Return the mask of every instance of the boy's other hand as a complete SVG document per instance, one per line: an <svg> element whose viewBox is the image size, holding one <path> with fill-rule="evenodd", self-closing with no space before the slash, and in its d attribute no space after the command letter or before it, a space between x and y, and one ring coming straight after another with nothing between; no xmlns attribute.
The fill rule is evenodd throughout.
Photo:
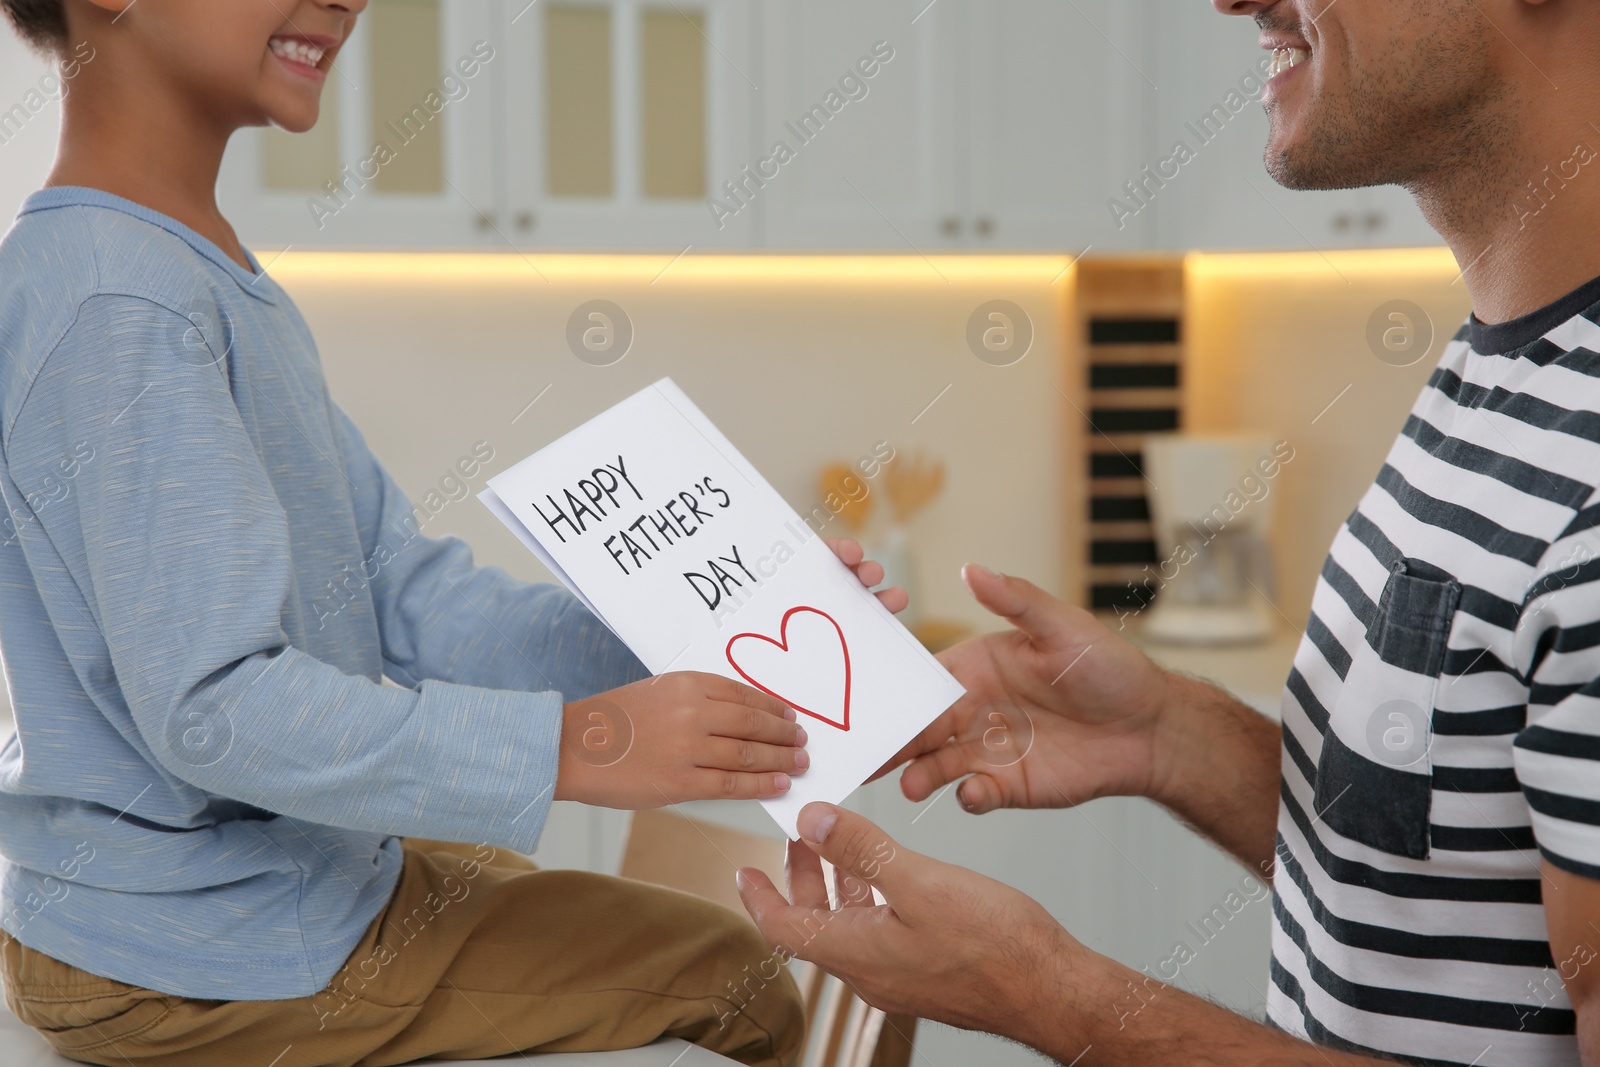
<svg viewBox="0 0 1600 1067"><path fill-rule="evenodd" d="M804 772L809 765L805 733L793 711L774 697L720 676L695 672L674 672L565 705L555 798L620 809L649 809L692 799L763 799L781 796L790 788L790 775Z"/></svg>
<svg viewBox="0 0 1600 1067"><path fill-rule="evenodd" d="M829 538L824 541L840 560L853 571L864 586L869 589L885 580L885 570L880 563L866 559L861 545L852 538ZM909 603L909 596L905 589L897 586L879 591L875 594L888 610L896 614L906 609Z"/></svg>

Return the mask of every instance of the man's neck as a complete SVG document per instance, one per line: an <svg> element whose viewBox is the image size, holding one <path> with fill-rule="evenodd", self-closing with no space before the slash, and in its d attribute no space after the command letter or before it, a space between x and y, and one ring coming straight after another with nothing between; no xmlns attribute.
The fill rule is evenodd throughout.
<svg viewBox="0 0 1600 1067"><path fill-rule="evenodd" d="M1440 168L1440 173L1416 184L1412 190L1425 217L1451 248L1461 269L1476 317L1489 324L1505 322L1540 309L1600 274L1600 131L1575 116L1595 113L1594 109L1575 106L1567 109L1554 134L1531 128L1513 151L1497 151L1494 156Z"/></svg>

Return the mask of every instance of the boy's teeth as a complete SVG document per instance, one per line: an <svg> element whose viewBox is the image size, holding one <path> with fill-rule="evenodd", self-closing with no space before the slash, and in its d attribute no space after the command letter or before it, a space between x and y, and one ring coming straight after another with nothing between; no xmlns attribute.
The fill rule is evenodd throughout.
<svg viewBox="0 0 1600 1067"><path fill-rule="evenodd" d="M324 55L324 49L306 42L290 38L274 37L269 42L269 48L277 55L313 67L320 63Z"/></svg>
<svg viewBox="0 0 1600 1067"><path fill-rule="evenodd" d="M1304 49L1291 47L1273 49L1269 77L1274 76L1295 66L1309 58L1310 52Z"/></svg>

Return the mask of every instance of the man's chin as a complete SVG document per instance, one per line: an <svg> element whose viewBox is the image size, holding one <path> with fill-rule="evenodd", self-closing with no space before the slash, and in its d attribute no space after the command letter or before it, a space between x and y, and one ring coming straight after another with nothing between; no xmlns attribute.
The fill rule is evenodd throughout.
<svg viewBox="0 0 1600 1067"><path fill-rule="evenodd" d="M1281 150L1274 150L1270 145L1264 156L1265 169L1276 184L1287 189L1301 191L1322 188L1313 179L1313 175L1304 166L1302 161L1297 162L1294 157Z"/></svg>
<svg viewBox="0 0 1600 1067"><path fill-rule="evenodd" d="M1269 176L1280 186L1294 191L1322 191L1359 188L1384 184L1393 180L1368 173L1367 169L1353 165L1352 160L1341 155L1307 150L1304 146L1269 143L1264 155L1264 165Z"/></svg>

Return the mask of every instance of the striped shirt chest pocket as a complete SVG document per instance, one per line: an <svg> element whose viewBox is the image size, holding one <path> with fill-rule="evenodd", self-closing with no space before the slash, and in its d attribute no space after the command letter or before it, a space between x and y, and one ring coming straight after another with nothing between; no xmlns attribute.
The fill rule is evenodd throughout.
<svg viewBox="0 0 1600 1067"><path fill-rule="evenodd" d="M1432 783L1430 752L1434 695L1462 588L1446 573L1419 560L1403 559L1394 562L1364 641L1358 643L1332 711L1318 761L1314 794L1315 811L1327 826L1344 837L1383 852L1420 860L1428 857Z"/></svg>

